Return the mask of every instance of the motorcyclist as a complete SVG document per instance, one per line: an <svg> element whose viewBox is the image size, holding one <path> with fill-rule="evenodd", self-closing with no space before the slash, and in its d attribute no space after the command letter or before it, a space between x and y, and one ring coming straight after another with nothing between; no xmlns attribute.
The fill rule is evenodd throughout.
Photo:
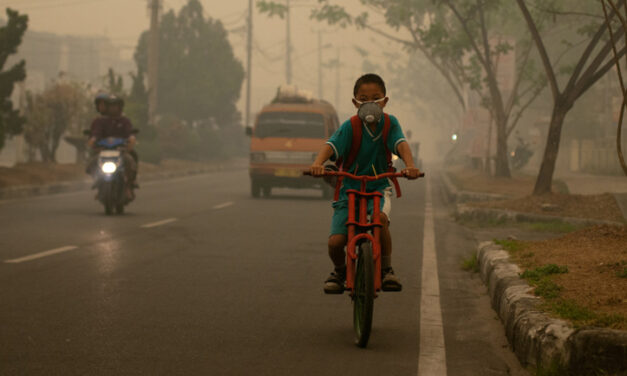
<svg viewBox="0 0 627 376"><path fill-rule="evenodd" d="M97 112L102 116L107 116L107 106L106 102L109 96L110 95L104 92L99 92L96 96L94 100L94 104Z"/></svg>
<svg viewBox="0 0 627 376"><path fill-rule="evenodd" d="M123 150L122 157L123 158L127 183L127 190L126 194L129 199L134 199L133 188L137 186L136 182L137 168L137 159L132 155L136 141L131 121L123 115L124 102L122 98L113 95L109 95L105 100L107 116L99 117L92 123L91 130L91 136L88 142L88 146L96 151L98 141L109 137L122 138L127 140L126 148ZM89 170L93 173L97 163L97 152L91 162Z"/></svg>

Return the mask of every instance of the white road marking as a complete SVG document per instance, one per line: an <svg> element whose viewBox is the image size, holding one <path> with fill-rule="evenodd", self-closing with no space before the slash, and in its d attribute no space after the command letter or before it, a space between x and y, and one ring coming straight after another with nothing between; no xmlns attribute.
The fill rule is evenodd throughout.
<svg viewBox="0 0 627 376"><path fill-rule="evenodd" d="M23 257L9 260L6 260L5 263L20 263L37 259L57 254L77 249L77 246L66 246L57 248L42 252Z"/></svg>
<svg viewBox="0 0 627 376"><path fill-rule="evenodd" d="M423 247L420 316L420 337L418 367L418 376L447 376L445 345L444 339L440 297L439 282L435 242L434 216L433 212L431 187L430 180L426 180L426 189L425 218L424 224Z"/></svg>
<svg viewBox="0 0 627 376"><path fill-rule="evenodd" d="M234 205L234 202L225 202L225 203L214 206L213 209L216 210L222 209L230 206Z"/></svg>
<svg viewBox="0 0 627 376"><path fill-rule="evenodd" d="M167 219L156 222L146 224L139 226L142 228L151 228L160 226L168 224L179 220L176 218L170 218L168 219Z"/></svg>

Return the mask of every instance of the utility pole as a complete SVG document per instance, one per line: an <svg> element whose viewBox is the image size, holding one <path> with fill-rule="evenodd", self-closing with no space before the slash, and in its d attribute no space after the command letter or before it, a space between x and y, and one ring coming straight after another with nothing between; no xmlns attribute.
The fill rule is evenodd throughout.
<svg viewBox="0 0 627 376"><path fill-rule="evenodd" d="M156 119L156 113L158 101L158 71L159 49L159 22L160 0L149 0L149 6L151 14L149 40L148 63L148 88L149 92L148 105L148 110L149 124L155 125Z"/></svg>
<svg viewBox="0 0 627 376"><path fill-rule="evenodd" d="M288 85L291 84L292 78L291 49L291 38L290 15L290 0L286 0L286 82Z"/></svg>
<svg viewBox="0 0 627 376"><path fill-rule="evenodd" d="M323 99L323 78L322 57L322 32L320 29L318 32L318 95L319 99Z"/></svg>
<svg viewBox="0 0 627 376"><path fill-rule="evenodd" d="M252 31L253 25L253 0L249 0L248 18L247 39L247 71L246 98L245 121L245 126L250 126L250 116L251 94L251 88L252 66L252 42L253 35Z"/></svg>

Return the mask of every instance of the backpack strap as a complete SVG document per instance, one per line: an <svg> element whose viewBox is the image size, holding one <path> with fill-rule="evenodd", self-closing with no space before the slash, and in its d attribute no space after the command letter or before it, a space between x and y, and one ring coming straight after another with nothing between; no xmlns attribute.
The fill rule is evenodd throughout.
<svg viewBox="0 0 627 376"><path fill-rule="evenodd" d="M337 160L336 164L340 171L346 171L350 169L355 162L360 149L362 137L362 130L363 124L361 119L356 115L350 118L351 123L352 133L351 148L345 160L341 158ZM338 177L336 184L334 200L336 201L339 200L339 193L342 185L343 177Z"/></svg>
<svg viewBox="0 0 627 376"><path fill-rule="evenodd" d="M348 171L356 161L361 145L363 128L363 124L361 119L356 115L351 118L352 136L351 147L348 155L341 167L344 171Z"/></svg>

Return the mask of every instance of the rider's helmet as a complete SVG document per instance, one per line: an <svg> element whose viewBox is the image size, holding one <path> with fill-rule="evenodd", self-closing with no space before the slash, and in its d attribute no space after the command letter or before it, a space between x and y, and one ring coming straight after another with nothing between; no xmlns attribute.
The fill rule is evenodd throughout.
<svg viewBox="0 0 627 376"><path fill-rule="evenodd" d="M109 94L108 94L104 92L100 92L95 96L94 103L95 107L97 112L98 112L103 115L105 115L106 111L106 107L107 101L109 98Z"/></svg>
<svg viewBox="0 0 627 376"><path fill-rule="evenodd" d="M123 110L125 102L122 98L115 95L109 95L106 101L107 105L108 105L110 110L112 110L117 113L111 114L109 115L114 115L116 116L121 114Z"/></svg>

